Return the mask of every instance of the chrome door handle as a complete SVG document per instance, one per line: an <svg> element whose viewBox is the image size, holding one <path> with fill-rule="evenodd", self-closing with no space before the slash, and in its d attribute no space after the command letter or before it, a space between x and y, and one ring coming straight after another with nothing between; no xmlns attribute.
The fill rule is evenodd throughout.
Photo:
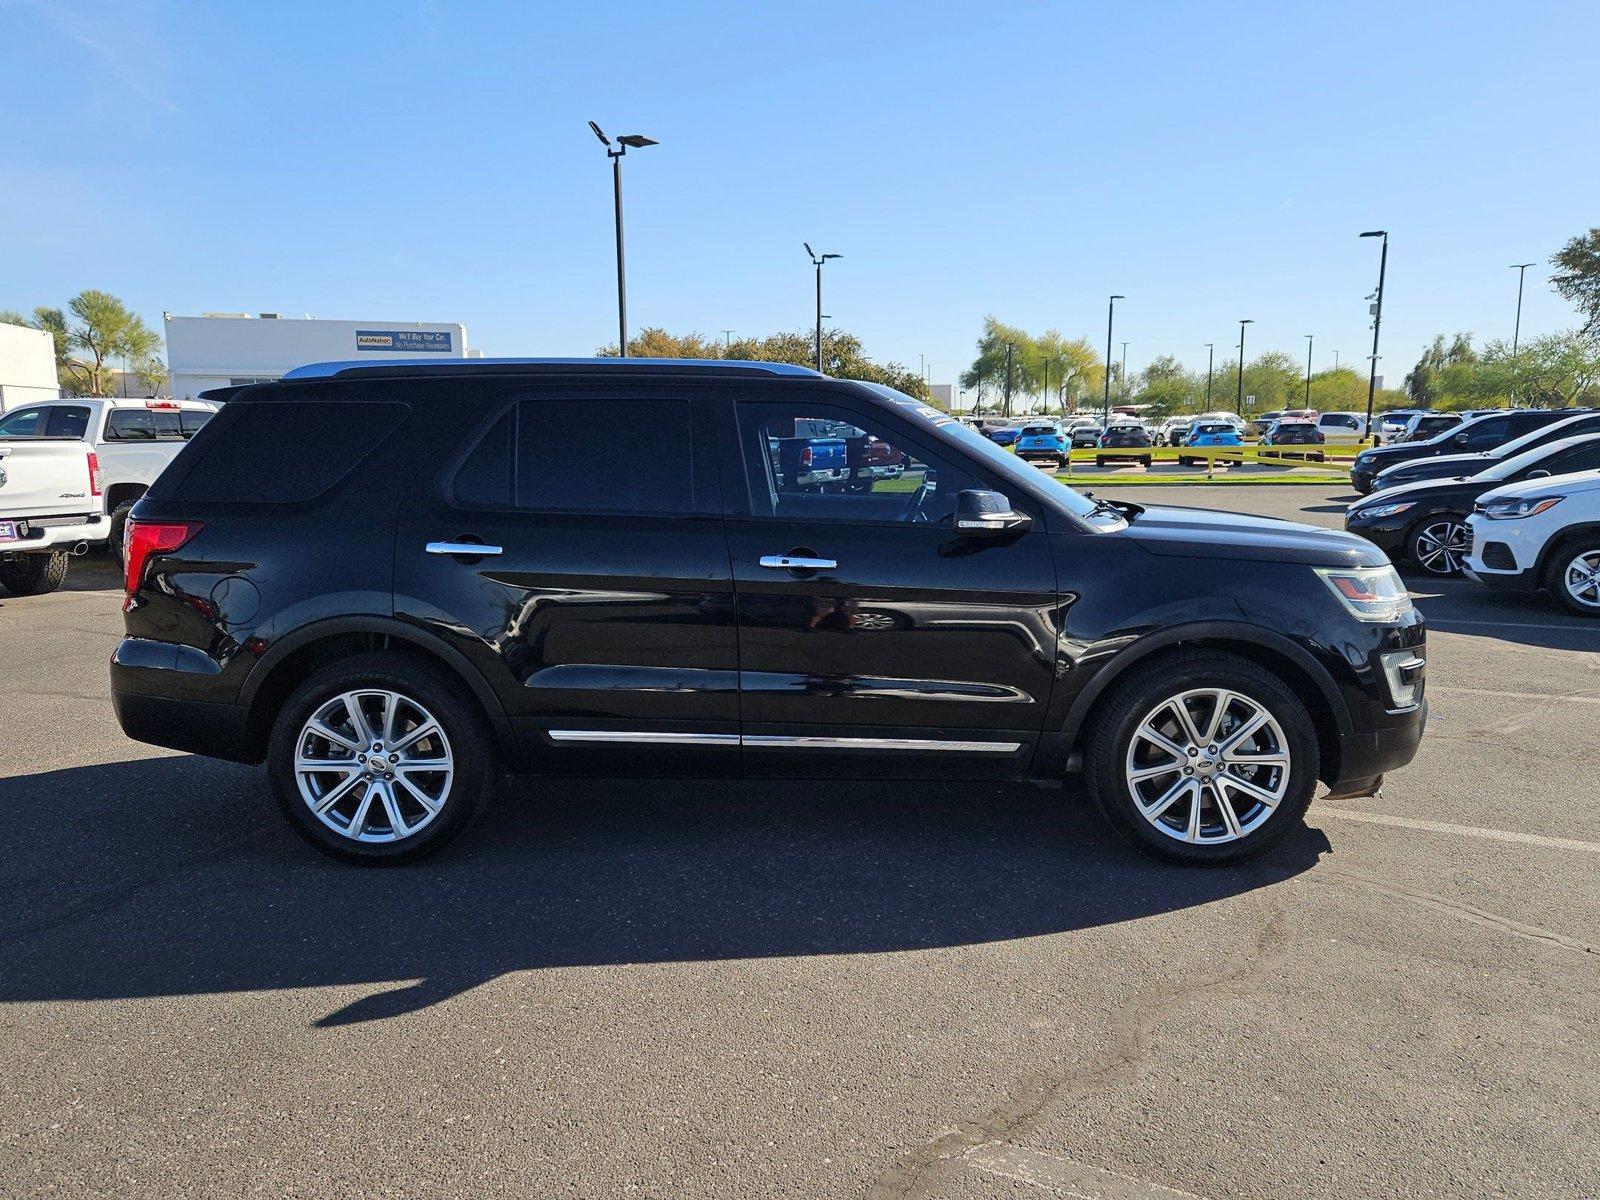
<svg viewBox="0 0 1600 1200"><path fill-rule="evenodd" d="M452 556L497 556L503 553L502 547L469 542L458 542L441 541L426 543L425 552L429 554Z"/></svg>
<svg viewBox="0 0 1600 1200"><path fill-rule="evenodd" d="M759 565L764 568L779 570L817 571L836 569L838 565L835 560L809 557L797 557L785 555L766 555L759 558Z"/></svg>

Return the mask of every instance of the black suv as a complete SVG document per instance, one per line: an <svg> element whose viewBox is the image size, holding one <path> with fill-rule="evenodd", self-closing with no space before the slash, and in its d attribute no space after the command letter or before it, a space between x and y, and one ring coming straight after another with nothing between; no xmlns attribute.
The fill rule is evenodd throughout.
<svg viewBox="0 0 1600 1200"><path fill-rule="evenodd" d="M127 526L126 633L110 665L116 713L134 739L267 766L283 813L313 845L349 861L392 862L419 857L460 832L506 768L527 773L735 775L838 780L1059 778L1078 771L1114 826L1147 850L1179 862L1233 862L1266 848L1299 824L1320 777L1339 795L1360 794L1413 757L1424 727L1423 624L1383 554L1363 539L1272 519L1087 499L946 415L898 392L783 365L615 360L332 363L295 370L279 382L209 392L226 403L138 503ZM880 438L904 454L904 470L860 492L831 487L779 469L783 448L821 428Z"/></svg>

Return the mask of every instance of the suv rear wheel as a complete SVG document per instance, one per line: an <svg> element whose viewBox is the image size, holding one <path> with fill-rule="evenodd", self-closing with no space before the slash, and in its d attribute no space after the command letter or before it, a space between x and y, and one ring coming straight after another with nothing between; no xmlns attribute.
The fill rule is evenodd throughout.
<svg viewBox="0 0 1600 1200"><path fill-rule="evenodd" d="M1574 614L1591 617L1600 617L1600 533L1592 533L1585 537L1570 538L1556 548L1546 569L1545 585L1561 605Z"/></svg>
<svg viewBox="0 0 1600 1200"><path fill-rule="evenodd" d="M1300 823L1316 788L1318 740L1306 707L1283 682L1259 665L1228 654L1196 651L1136 668L1114 688L1091 727L1087 761L1089 790L1110 822L1140 848L1172 862L1215 865L1242 861L1265 851Z"/></svg>
<svg viewBox="0 0 1600 1200"><path fill-rule="evenodd" d="M0 587L15 596L41 595L55 591L65 581L70 557L64 550L51 552L22 554L8 560L0 561Z"/></svg>
<svg viewBox="0 0 1600 1200"><path fill-rule="evenodd" d="M493 788L497 771L494 744L474 701L445 673L403 656L379 653L357 656L312 675L292 692L273 727L268 752L269 772L280 808L298 832L321 851L352 863L389 864L412 861L440 848L467 826Z"/></svg>

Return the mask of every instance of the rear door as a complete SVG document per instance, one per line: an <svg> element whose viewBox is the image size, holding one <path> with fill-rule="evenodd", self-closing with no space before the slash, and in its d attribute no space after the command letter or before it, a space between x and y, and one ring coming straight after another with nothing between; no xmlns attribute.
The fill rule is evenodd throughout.
<svg viewBox="0 0 1600 1200"><path fill-rule="evenodd" d="M401 518L396 549L396 615L430 627L464 650L499 694L531 765L540 770L612 773L736 772L739 763L737 663L731 579L705 401L693 389L639 384L608 388L550 383L507 390L477 410L460 453L445 461L443 476Z"/></svg>
<svg viewBox="0 0 1600 1200"><path fill-rule="evenodd" d="M745 765L749 773L825 777L1005 777L1021 773L1037 739L1055 670L1055 574L1049 541L1038 512L1032 531L1002 543L957 537L952 530L955 494L964 488L998 488L982 469L879 407L832 392L818 400L751 389L723 409L727 439L722 476L729 489L728 541L736 592ZM852 436L872 436L895 447L907 463L901 475L860 491L793 486L769 450L797 422L828 422ZM1021 509L1031 503L1019 494L1010 499Z"/></svg>

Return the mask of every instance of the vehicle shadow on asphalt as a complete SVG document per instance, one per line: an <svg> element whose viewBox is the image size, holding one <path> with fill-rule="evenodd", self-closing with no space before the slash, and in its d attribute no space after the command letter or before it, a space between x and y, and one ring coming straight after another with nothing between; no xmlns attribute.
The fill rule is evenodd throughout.
<svg viewBox="0 0 1600 1200"><path fill-rule="evenodd" d="M555 967L878 952L984 943L1101 926L1203 904L1266 887L1309 869L1330 846L1319 830L1300 830L1264 860L1235 869L1199 870L1160 865L1121 844L1077 794L1022 785L579 780L519 782L451 848L414 866L379 871L340 865L304 846L275 811L259 771L182 755L0 779L0 841L17 852L0 885L0 1001L86 1000L398 982L322 1018L322 1027L378 1020L428 1007L505 973Z"/></svg>

